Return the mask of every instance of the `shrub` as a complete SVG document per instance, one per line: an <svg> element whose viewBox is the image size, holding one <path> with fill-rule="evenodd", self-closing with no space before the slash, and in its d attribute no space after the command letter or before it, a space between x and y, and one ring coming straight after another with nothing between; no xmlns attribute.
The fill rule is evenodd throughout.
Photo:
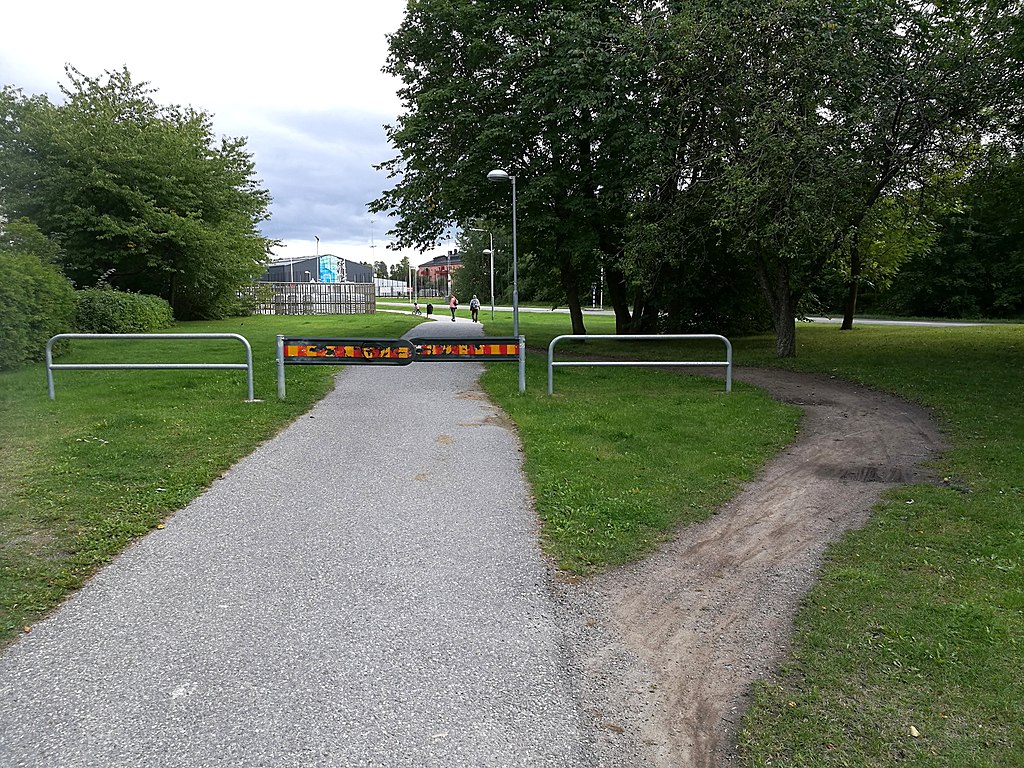
<svg viewBox="0 0 1024 768"><path fill-rule="evenodd" d="M78 331L84 333L148 333L170 326L174 320L171 308L167 301L155 296L118 291L107 286L98 288L86 289L78 292L78 309L75 324Z"/></svg>
<svg viewBox="0 0 1024 768"><path fill-rule="evenodd" d="M30 362L44 359L47 340L54 335L71 331L75 310L75 294L72 286L56 266L43 261L35 254L0 248L0 370L10 370Z"/></svg>

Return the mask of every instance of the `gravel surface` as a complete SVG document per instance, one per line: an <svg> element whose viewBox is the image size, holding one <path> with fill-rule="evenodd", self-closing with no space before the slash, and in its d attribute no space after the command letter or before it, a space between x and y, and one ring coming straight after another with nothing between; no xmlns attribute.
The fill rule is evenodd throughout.
<svg viewBox="0 0 1024 768"><path fill-rule="evenodd" d="M476 363L421 363L400 368L352 367L339 376L336 389L307 414L232 469L207 492L105 568L79 593L0 656L0 765L7 766L532 766L593 766L615 749L595 742L580 714L577 685L552 590L553 574L536 547L537 530L516 437L476 385L481 369ZM431 335L478 335L479 324L436 322L424 329Z"/></svg>
<svg viewBox="0 0 1024 768"><path fill-rule="evenodd" d="M735 736L755 681L769 679L786 650L794 616L804 595L817 580L824 550L847 530L863 525L883 492L898 485L934 480L923 466L943 449L943 440L928 412L908 402L833 378L776 370L736 369L735 379L760 386L779 400L799 405L804 412L796 442L770 461L757 478L707 520L680 530L676 538L640 563L602 573L564 591L573 613L588 617L586 634L569 633L567 640L579 639L577 651L591 706L604 723L622 726L622 740L632 744L632 764L662 768L718 768L734 764Z"/></svg>

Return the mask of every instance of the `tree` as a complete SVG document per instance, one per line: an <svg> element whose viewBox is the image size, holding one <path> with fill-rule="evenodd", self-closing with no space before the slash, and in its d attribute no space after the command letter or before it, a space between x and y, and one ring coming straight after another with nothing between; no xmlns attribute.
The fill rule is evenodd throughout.
<svg viewBox="0 0 1024 768"><path fill-rule="evenodd" d="M676 8L667 28L669 75L659 80L663 104L671 104L678 80L672 73L701 73L689 59L713 59L718 70L700 79L709 89L686 89L678 115L673 176L669 176L669 206L684 206L691 222L706 208L722 247L756 274L770 308L780 357L795 354L795 321L802 299L827 270L845 267L850 277L850 322L865 261L869 230L885 217L877 208L895 201L913 219L912 200L923 199L922 189L952 172L995 124L992 116L1019 96L1019 83L1007 69L1007 29L1020 10L1010 3L921 4L908 0L866 0L825 3L807 0L765 3L736 0L728 4L692 3ZM688 239L706 245L714 240L706 233Z"/></svg>
<svg viewBox="0 0 1024 768"><path fill-rule="evenodd" d="M396 247L430 247L450 225L479 218L510 220L509 189L487 184L486 173L499 166L517 177L520 263L555 268L561 293L570 310L574 332L585 332L579 292L596 274L595 254L606 254L611 262L622 250L623 228L632 188L630 148L636 137L637 89L630 80L635 59L628 52L635 7L593 0L564 4L504 1L484 4L463 0L423 0L410 5L401 28L389 38L390 51L386 71L403 81L399 92L406 109L387 133L399 156L383 165L396 185L370 204L371 211L397 214ZM497 247L511 251L511 243L500 242Z"/></svg>
<svg viewBox="0 0 1024 768"><path fill-rule="evenodd" d="M30 361L43 359L48 340L54 335L71 331L76 309L75 292L55 263L60 248L26 220L20 219L8 222L0 221L0 370L13 369Z"/></svg>
<svg viewBox="0 0 1024 768"><path fill-rule="evenodd" d="M965 318L983 317L1017 319L1024 317L1024 167L1022 156L1008 151L993 150L987 163L973 172L956 188L957 206L950 206L937 216L935 244L929 249L912 258L893 282L892 290L883 299L888 310L914 315Z"/></svg>
<svg viewBox="0 0 1024 768"><path fill-rule="evenodd" d="M410 263L408 256L403 256L403 258L397 263L391 266L389 272L389 277L393 280L408 281L409 277Z"/></svg>
<svg viewBox="0 0 1024 768"><path fill-rule="evenodd" d="M68 86L62 86L64 104L53 104L45 97L25 97L21 91L7 86L0 95L0 175L4 180L0 212L10 217L25 216L62 245L64 272L79 285L91 285L103 274L117 288L159 295L168 300L179 318L216 317L232 311L237 289L254 281L264 269L270 242L260 235L257 224L268 217L269 195L254 177L254 165L242 139L214 138L210 116L192 108L158 105L147 83L135 83L126 69L92 79L67 66Z"/></svg>
<svg viewBox="0 0 1024 768"><path fill-rule="evenodd" d="M372 268L374 277L381 279L389 279L389 268L385 261L379 260L373 263Z"/></svg>

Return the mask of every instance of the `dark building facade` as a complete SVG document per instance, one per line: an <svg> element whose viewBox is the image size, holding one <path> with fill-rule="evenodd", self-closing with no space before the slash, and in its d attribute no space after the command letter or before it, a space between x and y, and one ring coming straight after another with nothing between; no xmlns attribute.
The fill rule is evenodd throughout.
<svg viewBox="0 0 1024 768"><path fill-rule="evenodd" d="M259 281L277 283L296 283L309 282L332 283L373 283L373 271L371 266L328 254L316 257L301 259L272 262Z"/></svg>

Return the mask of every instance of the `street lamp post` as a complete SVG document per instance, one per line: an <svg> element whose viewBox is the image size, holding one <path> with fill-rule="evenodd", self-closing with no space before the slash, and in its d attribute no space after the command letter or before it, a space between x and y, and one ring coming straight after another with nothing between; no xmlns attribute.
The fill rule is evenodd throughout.
<svg viewBox="0 0 1024 768"><path fill-rule="evenodd" d="M487 180L494 182L510 181L512 194L512 234L513 256L513 292L512 296L513 306L513 335L519 338L518 307L517 251L516 191L516 177L507 173L504 169L494 169L487 174Z"/></svg>
<svg viewBox="0 0 1024 768"><path fill-rule="evenodd" d="M487 233L489 237L489 248L482 252L490 257L490 287L491 309L491 319L494 320L494 307L495 303L494 284L494 261L493 236L489 230L474 228L470 228L471 231L482 232Z"/></svg>
<svg viewBox="0 0 1024 768"><path fill-rule="evenodd" d="M447 296L451 296L452 294L451 260L452 252L448 251L446 255L447 261L446 273L447 281Z"/></svg>
<svg viewBox="0 0 1024 768"><path fill-rule="evenodd" d="M491 319L494 319L495 304L494 285L494 252L493 247L483 251L484 254L489 256L490 262L490 287L491 309Z"/></svg>

